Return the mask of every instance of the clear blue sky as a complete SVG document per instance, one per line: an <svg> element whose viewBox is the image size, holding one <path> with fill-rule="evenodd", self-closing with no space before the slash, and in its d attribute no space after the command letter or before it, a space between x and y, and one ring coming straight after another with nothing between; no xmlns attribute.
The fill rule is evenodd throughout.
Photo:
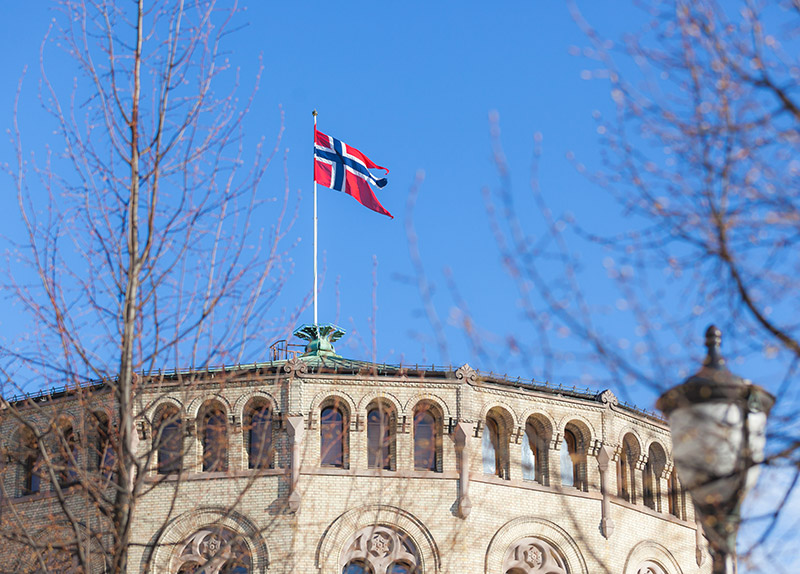
<svg viewBox="0 0 800 574"><path fill-rule="evenodd" d="M572 212L588 229L604 232L629 226L609 199L582 176L566 158L568 152L590 167L600 166L594 110L613 111L607 81L586 77L596 65L580 53L589 44L562 2L464 2L335 3L299 2L249 2L237 21L245 26L226 43L229 61L241 71L244 98L262 57L265 73L247 125L248 138L274 141L283 109L286 129L281 148L288 151L288 169L292 193L302 193L300 218L290 236L301 241L293 251L293 278L273 312L295 308L311 290L312 108L319 111L319 129L357 147L390 170L389 185L378 196L395 220L370 212L343 193L320 189L320 258L326 272L320 298L320 320L335 321L350 332L337 347L346 357L372 358L373 268L377 260L376 360L390 362L465 363L522 377L542 377L542 358L535 350L514 358L504 344L509 334L522 342L531 338L531 326L525 321L491 235L481 191L485 186L497 187L499 179L492 160L488 117L497 111L518 209L533 237L540 222L530 198L529 181L534 134L544 137L539 182L555 213ZM19 119L26 147L42 151L51 130L37 97L39 50L53 14L48 2L17 2L6 5L0 31L0 124L11 126L13 97L23 69L28 66ZM438 349L415 282L406 235L406 199L418 172L425 172L414 217L425 274L433 286L436 311L446 328L449 344L446 354ZM623 2L581 4L585 17L612 39L640 28L643 14ZM453 280L472 312L490 353L481 359L472 355L453 317L443 269L451 268ZM598 305L614 306L616 294L606 285L601 251L575 244L584 254L586 289ZM53 43L46 47L46 68L51 76L68 87L75 71ZM592 384L592 366L566 362L555 369L556 380L565 384ZM260 191L266 199L281 194L284 173L278 157ZM617 318L608 328L616 338L634 341L633 324ZM623 388L622 394L651 409L653 394ZM14 199L9 180L0 200L3 213L14 213ZM1 327L7 337L20 329L10 313ZM10 146L2 141L2 161L11 161ZM693 357L700 355L701 332L696 333ZM16 221L11 217L3 227L13 235ZM304 323L313 320L310 308L303 315Z"/></svg>

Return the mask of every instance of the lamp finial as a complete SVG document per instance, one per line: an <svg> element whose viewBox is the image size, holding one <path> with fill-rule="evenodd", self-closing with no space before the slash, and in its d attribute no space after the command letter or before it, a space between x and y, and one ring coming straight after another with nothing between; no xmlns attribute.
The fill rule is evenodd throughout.
<svg viewBox="0 0 800 574"><path fill-rule="evenodd" d="M704 366L712 368L721 368L725 365L725 361L720 352L722 334L719 328L712 324L707 329L705 335L705 343L707 350L707 355L704 361Z"/></svg>

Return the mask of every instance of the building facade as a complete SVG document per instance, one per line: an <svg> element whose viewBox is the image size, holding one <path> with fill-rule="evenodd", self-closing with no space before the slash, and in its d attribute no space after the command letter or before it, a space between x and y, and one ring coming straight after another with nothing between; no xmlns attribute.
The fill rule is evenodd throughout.
<svg viewBox="0 0 800 574"><path fill-rule="evenodd" d="M664 420L620 404L611 391L592 393L482 374L465 365L457 368L387 366L347 360L311 342L304 354L277 353L269 363L198 372L160 373L141 378L136 403L138 446L145 481L136 510L129 560L130 570L155 574L248 572L344 574L457 573L526 574L697 574L711 571L690 499L681 488L672 464L669 432ZM111 392L99 384L88 401L85 392L50 394L43 400L19 399L17 412L31 412L26 424L6 415L1 422L7 456L3 473L2 530L5 541L0 571L72 570L62 545L39 545L34 557L18 534L22 521L31 540L64 529L64 500L80 523L87 493L70 493L69 483L90 467L110 478L115 460L108 438L114 427ZM29 425L61 424L60 441L68 450L63 463L45 474ZM86 551L102 556L103 536L83 540ZM103 573L106 563L100 556L91 570ZM91 531L93 506L81 523Z"/></svg>

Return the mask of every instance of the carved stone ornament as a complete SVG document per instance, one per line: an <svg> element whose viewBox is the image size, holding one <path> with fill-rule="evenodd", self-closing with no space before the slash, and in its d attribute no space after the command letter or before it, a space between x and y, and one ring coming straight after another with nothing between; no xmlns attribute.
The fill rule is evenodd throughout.
<svg viewBox="0 0 800 574"><path fill-rule="evenodd" d="M228 528L217 526L212 526L197 532L188 539L174 561L174 571L179 573L201 571L207 574L219 574L225 572L252 572L252 559L246 544L238 535Z"/></svg>
<svg viewBox="0 0 800 574"><path fill-rule="evenodd" d="M605 405L618 406L619 402L616 396L610 389L606 389L597 395L596 399Z"/></svg>
<svg viewBox="0 0 800 574"><path fill-rule="evenodd" d="M477 380L477 372L467 363L458 368L455 372L456 379L463 380L468 383L475 383Z"/></svg>
<svg viewBox="0 0 800 574"><path fill-rule="evenodd" d="M416 548L408 535L387 526L373 525L361 529L354 535L346 546L340 560L340 568L344 569L348 564L355 563L368 565L372 574L385 574L398 571L417 572L420 564L419 556ZM404 566L406 570L398 570L397 566Z"/></svg>
<svg viewBox="0 0 800 574"><path fill-rule="evenodd" d="M659 565L654 562L648 560L640 564L636 571L637 574L666 574L665 570Z"/></svg>
<svg viewBox="0 0 800 574"><path fill-rule="evenodd" d="M283 366L284 372L295 375L299 374L303 374L307 372L307 364L302 360L297 357L293 357L293 358L287 361Z"/></svg>
<svg viewBox="0 0 800 574"><path fill-rule="evenodd" d="M517 541L508 549L503 565L503 573L508 574L569 574L566 563L559 552L547 541L534 537L528 537Z"/></svg>

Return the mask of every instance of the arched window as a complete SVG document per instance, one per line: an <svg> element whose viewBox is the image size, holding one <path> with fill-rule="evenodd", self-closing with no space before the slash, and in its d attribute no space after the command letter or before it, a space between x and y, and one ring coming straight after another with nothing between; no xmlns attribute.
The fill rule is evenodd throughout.
<svg viewBox="0 0 800 574"><path fill-rule="evenodd" d="M499 447L499 432L497 422L491 418L487 418L482 437L482 452L483 470L484 474L497 475L500 473Z"/></svg>
<svg viewBox="0 0 800 574"><path fill-rule="evenodd" d="M210 526L197 532L186 541L178 554L173 560L173 571L180 573L207 574L248 574L253 571L252 558L249 548L241 536L224 526Z"/></svg>
<svg viewBox="0 0 800 574"><path fill-rule="evenodd" d="M358 560L349 562L343 569L343 574L374 574L371 568L367 564L362 561Z"/></svg>
<svg viewBox="0 0 800 574"><path fill-rule="evenodd" d="M648 450L648 459L643 471L643 496L645 504L651 509L659 511L663 511L663 504L661 488L661 480L666 464L666 455L664 450L658 443L652 443Z"/></svg>
<svg viewBox="0 0 800 574"><path fill-rule="evenodd" d="M684 493L677 476L677 471L673 468L672 472L669 474L668 483L668 491L669 513L681 519L686 519Z"/></svg>
<svg viewBox="0 0 800 574"><path fill-rule="evenodd" d="M562 486L571 486L584 491L588 490L588 484L586 474L586 453L583 436L581 432L574 425L569 424L564 432L564 437L561 447L561 472Z"/></svg>
<svg viewBox="0 0 800 574"><path fill-rule="evenodd" d="M346 550L343 555L340 564L344 563L341 574L418 574L419 555L413 542L408 535L390 526L374 525L363 528L356 533L344 547Z"/></svg>
<svg viewBox="0 0 800 574"><path fill-rule="evenodd" d="M541 422L531 418L526 422L525 436L521 446L522 450L522 471L524 480L534 481L544 485L548 485L548 445L549 439Z"/></svg>
<svg viewBox="0 0 800 574"><path fill-rule="evenodd" d="M367 436L368 458L368 468L375 468L389 470L395 470L395 417L393 409L381 402L369 407L367 415Z"/></svg>
<svg viewBox="0 0 800 574"><path fill-rule="evenodd" d="M638 442L632 434L626 434L623 439L622 447L619 459L617 464L618 484L618 489L619 497L631 503L636 503L636 463L639 457L639 449Z"/></svg>
<svg viewBox="0 0 800 574"><path fill-rule="evenodd" d="M575 450L576 440L574 434L570 431L565 431L564 438L561 445L560 452L561 478L561 485L565 487L570 487L575 486L575 471L572 458L572 454Z"/></svg>
<svg viewBox="0 0 800 574"><path fill-rule="evenodd" d="M155 429L153 434L154 446L157 456L157 470L159 474L171 474L180 472L182 464L183 444L183 428L179 411L173 407L164 407L157 415Z"/></svg>
<svg viewBox="0 0 800 574"><path fill-rule="evenodd" d="M502 570L503 574L540 574L544 573L551 574L567 574L567 564L560 552L550 543L542 539L534 537L528 537L519 540L508 549L505 556Z"/></svg>
<svg viewBox="0 0 800 574"><path fill-rule="evenodd" d="M38 442L29 429L25 428L20 431L19 457L21 474L21 480L20 495L26 495L35 494L41 491L41 455Z"/></svg>
<svg viewBox="0 0 800 574"><path fill-rule="evenodd" d="M421 403L415 407L413 426L414 438L414 464L415 470L432 471L441 472L441 451L442 447L441 428L441 418L432 406L426 403Z"/></svg>
<svg viewBox="0 0 800 574"><path fill-rule="evenodd" d="M320 422L320 454L321 466L347 468L347 463L346 457L347 453L348 437L347 427L349 423L343 408L335 404L326 406L321 409Z"/></svg>
<svg viewBox="0 0 800 574"><path fill-rule="evenodd" d="M94 457L93 464L103 477L109 478L113 472L116 458L112 438L112 428L108 417L102 413L93 413L91 421L94 428Z"/></svg>
<svg viewBox="0 0 800 574"><path fill-rule="evenodd" d="M263 402L247 408L245 419L245 423L247 431L247 439L248 467L252 469L265 469L273 467L274 450L273 443L273 417L269 402Z"/></svg>
<svg viewBox="0 0 800 574"><path fill-rule="evenodd" d="M225 412L220 405L212 403L203 409L202 420L202 447L203 451L202 468L204 472L221 472L227 470L227 418Z"/></svg>
<svg viewBox="0 0 800 574"><path fill-rule="evenodd" d="M77 464L79 453L78 439L71 425L65 425L60 430L59 442L58 446L59 450L55 458L58 481L60 486L69 486L75 484L78 480L78 471Z"/></svg>
<svg viewBox="0 0 800 574"><path fill-rule="evenodd" d="M505 437L502 435L500 422L494 416L490 415L486 417L485 426L482 438L482 452L483 468L484 474L488 474L503 477L507 476L505 471L506 463L506 459L504 455L504 450Z"/></svg>

